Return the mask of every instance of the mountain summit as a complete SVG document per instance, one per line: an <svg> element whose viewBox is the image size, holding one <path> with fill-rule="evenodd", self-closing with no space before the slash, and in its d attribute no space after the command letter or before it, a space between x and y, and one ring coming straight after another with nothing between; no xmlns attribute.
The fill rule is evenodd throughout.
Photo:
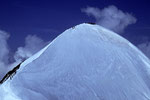
<svg viewBox="0 0 150 100"><path fill-rule="evenodd" d="M97 25L83 23L67 30L60 35L44 48L21 64L20 68L11 80L10 79L0 86L0 100L150 100L150 63L149 59L134 46L128 41L115 33Z"/></svg>

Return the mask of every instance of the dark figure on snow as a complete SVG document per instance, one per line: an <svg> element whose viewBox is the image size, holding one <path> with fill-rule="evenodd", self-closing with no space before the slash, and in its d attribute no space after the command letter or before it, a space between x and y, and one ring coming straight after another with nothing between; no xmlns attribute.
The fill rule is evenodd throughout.
<svg viewBox="0 0 150 100"><path fill-rule="evenodd" d="M19 64L7 73L0 82L0 84L1 84L7 80L8 78L12 79L12 78L16 73L16 72L20 67L21 63Z"/></svg>
<svg viewBox="0 0 150 100"><path fill-rule="evenodd" d="M88 22L88 24L96 25L95 24L97 23L92 22Z"/></svg>

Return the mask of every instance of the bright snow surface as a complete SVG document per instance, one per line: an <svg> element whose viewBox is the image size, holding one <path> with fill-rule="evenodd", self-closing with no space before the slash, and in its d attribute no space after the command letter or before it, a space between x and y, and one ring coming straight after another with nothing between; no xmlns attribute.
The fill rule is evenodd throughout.
<svg viewBox="0 0 150 100"><path fill-rule="evenodd" d="M25 61L15 75L12 80L8 80L0 86L0 100L150 100L150 62L148 58L143 55L138 49L125 39L114 33L100 26L96 25L85 24L81 24L67 30L60 35L48 45L36 54Z"/></svg>

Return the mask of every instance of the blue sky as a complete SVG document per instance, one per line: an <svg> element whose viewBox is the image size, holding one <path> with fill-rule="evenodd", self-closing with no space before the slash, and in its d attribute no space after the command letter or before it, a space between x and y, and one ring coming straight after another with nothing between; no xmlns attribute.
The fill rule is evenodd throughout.
<svg viewBox="0 0 150 100"><path fill-rule="evenodd" d="M132 15L136 17L137 21L136 23L128 27L122 35L128 39L133 43L137 45L139 43L144 40L140 39L142 36L150 37L149 33L150 31L150 12L149 14L150 7L149 9L150 1L148 0L36 0L38 1L32 0L1 0L0 5L0 10L1 14L0 19L0 29L5 31L9 33L11 35L8 41L10 48L14 51L18 48L16 47L23 46L25 37L29 34L35 34L41 38L46 41L50 40L54 38L66 29L75 25L78 24L85 22L95 22L95 20L93 17L89 17L85 14L81 12L81 9L87 7L87 6L94 7L101 9L110 5L114 5L115 6L119 9L125 12L131 13Z"/></svg>

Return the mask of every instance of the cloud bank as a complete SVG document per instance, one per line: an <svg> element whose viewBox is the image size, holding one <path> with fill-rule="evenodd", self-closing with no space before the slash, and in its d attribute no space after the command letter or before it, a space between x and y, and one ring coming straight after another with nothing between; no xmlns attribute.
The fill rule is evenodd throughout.
<svg viewBox="0 0 150 100"><path fill-rule="evenodd" d="M4 61L2 62L7 63L8 59L9 49L8 48L7 39L9 38L9 34L5 32L0 30L0 61Z"/></svg>
<svg viewBox="0 0 150 100"><path fill-rule="evenodd" d="M28 58L44 47L46 44L43 40L35 35L28 35L25 39L25 46L23 47L19 47L16 52L14 56L14 58L16 61L21 60L27 59Z"/></svg>
<svg viewBox="0 0 150 100"><path fill-rule="evenodd" d="M96 23L115 32L119 33L119 34L124 32L125 29L128 25L136 23L136 18L131 15L132 14L126 13L120 10L116 7L112 5L110 6L109 6L103 9L101 9L93 7L89 7L81 9L81 11L85 13L89 16L91 16L95 18L96 19Z"/></svg>
<svg viewBox="0 0 150 100"><path fill-rule="evenodd" d="M8 54L10 53L9 47L7 43L7 39L8 40L10 35L7 32L3 31L0 30L0 81L6 73L11 69L17 65L22 61L28 58L37 52L44 47L47 43L48 42L45 42L40 38L35 35L28 35L25 39L25 46L21 47L18 48L14 55L14 57L12 57ZM11 63L9 60L9 58L14 58L15 60L15 62Z"/></svg>
<svg viewBox="0 0 150 100"><path fill-rule="evenodd" d="M148 40L147 42L140 44L137 46L150 60L150 42Z"/></svg>
<svg viewBox="0 0 150 100"><path fill-rule="evenodd" d="M7 67L6 67L8 64L9 55L9 51L7 41L9 37L9 34L4 31L1 31L0 29L0 80L2 77L2 75L3 77L7 70Z"/></svg>

